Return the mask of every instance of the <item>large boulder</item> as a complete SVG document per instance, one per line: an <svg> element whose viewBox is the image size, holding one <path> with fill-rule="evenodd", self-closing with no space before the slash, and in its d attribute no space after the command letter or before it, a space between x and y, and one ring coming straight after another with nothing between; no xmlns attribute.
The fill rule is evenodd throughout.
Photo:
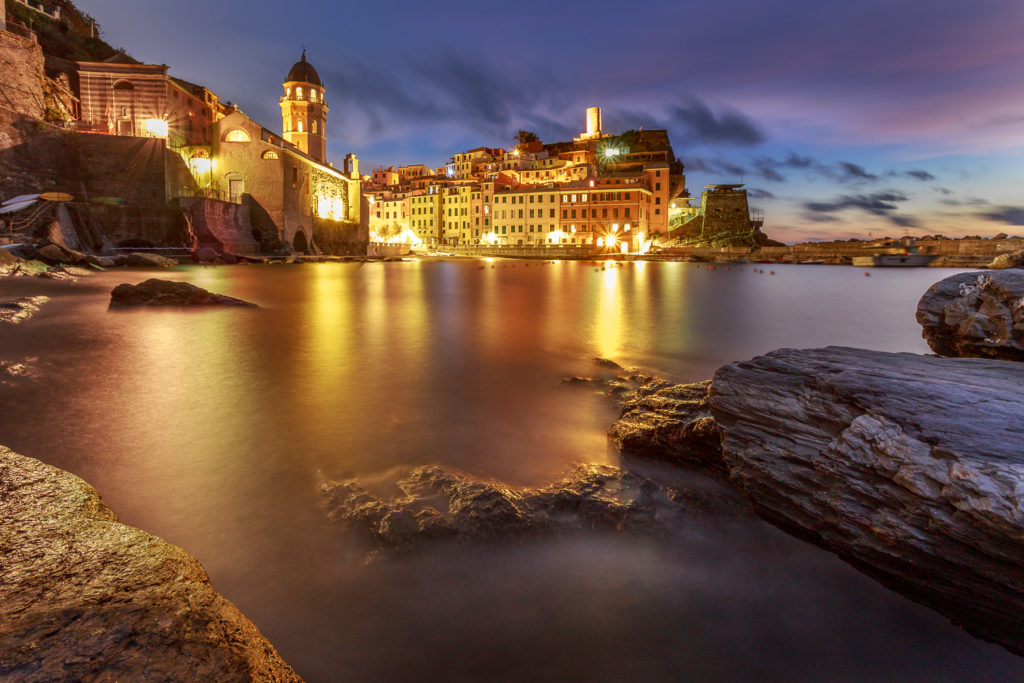
<svg viewBox="0 0 1024 683"><path fill-rule="evenodd" d="M987 267L991 269L995 269L1018 268L1024 266L1024 249L1017 251L1001 254L992 260Z"/></svg>
<svg viewBox="0 0 1024 683"><path fill-rule="evenodd" d="M919 301L916 316L923 329L922 334L934 352L942 356L985 357L1019 361L1024 360L1024 270L1008 270L988 273L961 273L947 278L931 286Z"/></svg>
<svg viewBox="0 0 1024 683"><path fill-rule="evenodd" d="M710 394L711 411L722 434L723 456L731 477L763 518L834 552L888 586L935 609L976 636L1001 644L1017 654L1024 654L1024 417L1024 365L991 359L950 359L833 347L813 350L782 349L752 360L722 367L715 375Z"/></svg>
<svg viewBox="0 0 1024 683"><path fill-rule="evenodd" d="M213 293L188 283L162 280L153 278L136 285L126 284L119 285L112 290L110 308L122 308L140 306L179 307L224 305L233 306L258 307L255 304L227 296Z"/></svg>
<svg viewBox="0 0 1024 683"><path fill-rule="evenodd" d="M207 681L301 681L256 628L235 606L215 591L200 563L185 551L143 531L121 524L92 487L74 475L0 447L0 549L0 679L13 681L128 680Z"/></svg>

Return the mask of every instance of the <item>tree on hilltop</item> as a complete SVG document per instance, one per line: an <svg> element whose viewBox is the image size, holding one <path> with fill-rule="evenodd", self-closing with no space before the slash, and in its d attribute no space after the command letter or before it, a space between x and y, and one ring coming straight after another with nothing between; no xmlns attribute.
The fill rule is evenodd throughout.
<svg viewBox="0 0 1024 683"><path fill-rule="evenodd" d="M533 132L520 129L516 137L520 144L524 144L539 141L539 137Z"/></svg>

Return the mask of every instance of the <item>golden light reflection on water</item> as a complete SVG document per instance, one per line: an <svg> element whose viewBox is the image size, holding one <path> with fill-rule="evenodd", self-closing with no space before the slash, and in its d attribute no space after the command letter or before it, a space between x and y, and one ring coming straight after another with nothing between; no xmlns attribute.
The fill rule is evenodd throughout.
<svg viewBox="0 0 1024 683"><path fill-rule="evenodd" d="M625 322L623 314L624 303L622 294L619 290L620 275L618 267L612 266L605 268L601 274L601 285L597 292L598 302L596 307L597 317L594 325L595 335L593 342L601 358L615 358L620 354L623 335L623 326Z"/></svg>

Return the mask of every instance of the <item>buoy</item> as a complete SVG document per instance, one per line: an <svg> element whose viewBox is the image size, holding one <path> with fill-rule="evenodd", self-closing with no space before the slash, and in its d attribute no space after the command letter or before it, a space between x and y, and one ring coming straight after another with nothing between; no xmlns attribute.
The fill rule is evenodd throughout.
<svg viewBox="0 0 1024 683"><path fill-rule="evenodd" d="M871 274L868 272L864 272L864 276L869 277L870 277Z"/></svg>

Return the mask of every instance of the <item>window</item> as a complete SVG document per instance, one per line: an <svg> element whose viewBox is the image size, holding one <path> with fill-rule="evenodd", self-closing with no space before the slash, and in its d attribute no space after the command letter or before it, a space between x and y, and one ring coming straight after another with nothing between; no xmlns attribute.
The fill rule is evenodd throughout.
<svg viewBox="0 0 1024 683"><path fill-rule="evenodd" d="M312 123L311 132L315 135L318 131L318 125L316 120L313 120Z"/></svg>
<svg viewBox="0 0 1024 683"><path fill-rule="evenodd" d="M316 102L317 100L317 92L315 88L311 90L310 97L311 101Z"/></svg>
<svg viewBox="0 0 1024 683"><path fill-rule="evenodd" d="M273 160L279 158L276 152L272 150L267 150L262 156L263 159L268 160Z"/></svg>
<svg viewBox="0 0 1024 683"><path fill-rule="evenodd" d="M303 91L301 87L297 87L296 90L296 96L299 100L303 98Z"/></svg>
<svg viewBox="0 0 1024 683"><path fill-rule="evenodd" d="M660 182L656 182L655 185L655 189L656 191L660 191L661 187L661 183Z"/></svg>
<svg viewBox="0 0 1024 683"><path fill-rule="evenodd" d="M249 142L251 139L248 133L241 129L234 129L229 131L228 131L224 138L224 141L229 142Z"/></svg>
<svg viewBox="0 0 1024 683"><path fill-rule="evenodd" d="M553 207L550 211L549 217L551 218L555 218L556 214L556 211Z"/></svg>
<svg viewBox="0 0 1024 683"><path fill-rule="evenodd" d="M302 131L303 133L303 123L301 119L297 121L297 131L301 133Z"/></svg>

